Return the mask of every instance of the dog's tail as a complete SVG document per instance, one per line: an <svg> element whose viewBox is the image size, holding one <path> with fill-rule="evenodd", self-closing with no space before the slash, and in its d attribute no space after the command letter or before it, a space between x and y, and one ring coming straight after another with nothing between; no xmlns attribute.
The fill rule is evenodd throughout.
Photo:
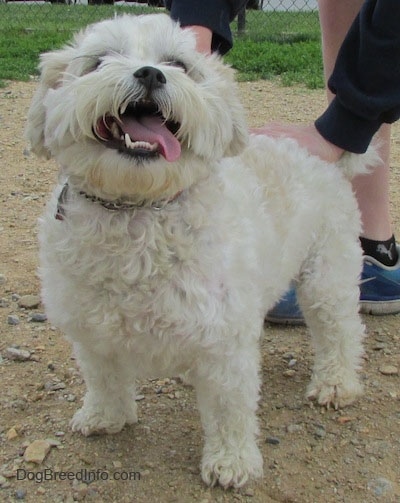
<svg viewBox="0 0 400 503"><path fill-rule="evenodd" d="M380 145L376 142L369 147L366 153L362 154L357 154L346 152L338 162L339 166L343 172L350 180L358 175L364 174L368 174L382 162L382 160L378 152Z"/></svg>

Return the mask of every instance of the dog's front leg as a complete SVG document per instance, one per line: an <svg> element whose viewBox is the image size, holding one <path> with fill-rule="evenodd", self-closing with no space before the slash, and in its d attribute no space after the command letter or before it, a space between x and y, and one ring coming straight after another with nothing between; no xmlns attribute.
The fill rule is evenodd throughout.
<svg viewBox="0 0 400 503"><path fill-rule="evenodd" d="M213 355L207 355L202 359L200 372L194 377L194 383L197 393L197 399L205 435L205 442L201 470L203 480L208 485L212 486L218 483L224 488L242 486L251 477L258 477L262 475L262 458L258 448L256 440L258 429L256 413L259 390L258 361L258 350L254 348L239 349L229 355L220 355L219 360Z"/></svg>
<svg viewBox="0 0 400 503"><path fill-rule="evenodd" d="M113 352L102 353L95 348L91 348L81 344L74 344L74 350L87 387L87 391L82 408L76 412L71 422L73 431L79 431L86 436L96 433L118 433L125 424L131 424L137 422L137 406L135 400L135 381L131 371L132 366L123 361L124 355Z"/></svg>

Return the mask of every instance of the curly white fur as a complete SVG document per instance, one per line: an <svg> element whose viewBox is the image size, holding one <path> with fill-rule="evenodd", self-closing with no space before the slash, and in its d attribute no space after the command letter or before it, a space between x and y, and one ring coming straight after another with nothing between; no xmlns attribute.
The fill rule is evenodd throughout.
<svg viewBox="0 0 400 503"><path fill-rule="evenodd" d="M135 378L186 373L195 388L205 435L202 476L206 484L238 487L262 472L262 459L258 449L256 411L259 392L259 342L265 314L296 279L299 300L312 335L315 351L314 373L307 394L321 404L339 406L349 403L362 391L357 375L362 351L363 326L358 315L358 278L361 267L361 253L358 241L360 218L350 184L339 168L322 162L286 139L278 141L255 135L249 139L231 70L215 56L206 57L195 52L195 38L189 30L182 30L165 15L140 16L124 16L98 23L79 34L71 45L42 57L42 79L28 115L28 137L38 155L54 156L60 163L62 177L68 179L69 188L66 199L60 202L61 185L56 188L40 226L40 254L44 301L51 321L64 331L72 342L87 385L83 407L73 417L72 428L86 435L97 432L113 433L136 421ZM94 134L100 117L120 117L125 105L151 99L166 120L180 125L175 134L182 148L178 159L169 163L162 155L129 154L108 146ZM140 69L149 67L163 73L166 81L149 90L134 75ZM81 192L110 201L128 201L139 206L114 212L83 196ZM374 161L372 153L369 158L346 159L347 173ZM62 219L56 219L57 206L62 208ZM161 210L153 207L161 201Z"/></svg>

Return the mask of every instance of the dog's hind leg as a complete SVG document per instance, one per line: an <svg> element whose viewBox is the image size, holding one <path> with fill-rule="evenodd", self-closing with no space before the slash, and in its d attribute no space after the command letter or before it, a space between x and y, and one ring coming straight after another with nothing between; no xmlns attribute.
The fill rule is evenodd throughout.
<svg viewBox="0 0 400 503"><path fill-rule="evenodd" d="M223 487L240 487L251 477L257 477L262 475L262 458L257 445L256 439L258 431L256 412L259 390L258 363L258 351L250 340L248 348L238 348L230 354L216 359L213 355L206 355L202 360L202 368L194 377L192 381L196 388L198 404L205 434L205 442L201 470L203 480L208 485L212 486L218 483Z"/></svg>
<svg viewBox="0 0 400 503"><path fill-rule="evenodd" d="M93 348L88 347L81 344L75 344L74 348L79 365L83 374L87 389L82 408L76 412L71 422L73 431L79 431L86 436L93 434L110 433L118 433L125 424L131 424L137 422L137 406L135 400L135 381L131 371L131 367L127 362L121 361L123 355L115 353L102 353Z"/></svg>
<svg viewBox="0 0 400 503"><path fill-rule="evenodd" d="M307 392L307 398L316 400L321 405L337 407L344 406L352 402L363 391L359 380L358 373L363 352L362 341L364 334L364 327L358 314L359 294L358 283L362 260L359 245L352 235L346 235L344 231L341 236L331 235L324 246L304 269L297 287L298 299L311 334L315 354L312 379Z"/></svg>

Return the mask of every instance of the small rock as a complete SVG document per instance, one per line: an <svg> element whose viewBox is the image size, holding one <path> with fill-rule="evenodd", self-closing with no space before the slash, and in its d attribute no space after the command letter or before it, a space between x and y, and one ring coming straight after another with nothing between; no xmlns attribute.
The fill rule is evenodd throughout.
<svg viewBox="0 0 400 503"><path fill-rule="evenodd" d="M296 375L296 371L294 369L290 369L288 370L287 370L283 372L283 376L286 377L290 378Z"/></svg>
<svg viewBox="0 0 400 503"><path fill-rule="evenodd" d="M373 345L372 349L376 351L378 351L382 350L386 348L386 344L382 342L377 342L377 343Z"/></svg>
<svg viewBox="0 0 400 503"><path fill-rule="evenodd" d="M13 440L18 437L18 433L15 427L13 427L8 430L6 435L6 439L10 441L11 440Z"/></svg>
<svg viewBox="0 0 400 503"><path fill-rule="evenodd" d="M292 352L285 352L283 355L283 359L289 362L291 360L295 358L295 354Z"/></svg>
<svg viewBox="0 0 400 503"><path fill-rule="evenodd" d="M197 466L188 466L187 468L188 472L194 475L198 475L199 473L199 467Z"/></svg>
<svg viewBox="0 0 400 503"><path fill-rule="evenodd" d="M355 420L355 418L350 416L340 416L339 418L338 416L337 422L340 424L345 424L351 422Z"/></svg>
<svg viewBox="0 0 400 503"><path fill-rule="evenodd" d="M50 446L51 447L57 447L61 446L61 442L59 440L51 438L46 438L45 440Z"/></svg>
<svg viewBox="0 0 400 503"><path fill-rule="evenodd" d="M2 487L5 483L6 485L7 481L6 477L5 477L1 475L0 476L0 487Z"/></svg>
<svg viewBox="0 0 400 503"><path fill-rule="evenodd" d="M38 464L42 463L45 458L49 452L51 448L50 443L46 440L34 440L26 449L24 455L24 460L27 462L32 462Z"/></svg>
<svg viewBox="0 0 400 503"><path fill-rule="evenodd" d="M5 308L9 306L9 304L6 299L2 298L0 300L0 308Z"/></svg>
<svg viewBox="0 0 400 503"><path fill-rule="evenodd" d="M27 408L28 404L27 399L23 397L22 398L18 398L14 400L12 400L11 404L12 408L13 408L19 411L23 411Z"/></svg>
<svg viewBox="0 0 400 503"><path fill-rule="evenodd" d="M26 495L27 495L27 491L23 489L17 489L15 493L15 497L17 500L21 500L25 499Z"/></svg>
<svg viewBox="0 0 400 503"><path fill-rule="evenodd" d="M7 317L7 321L8 325L18 325L20 322L20 320L18 316L14 315L10 315Z"/></svg>
<svg viewBox="0 0 400 503"><path fill-rule="evenodd" d="M65 383L63 382L53 383L55 382L46 382L44 385L44 389L47 391L56 391L65 389L66 387Z"/></svg>
<svg viewBox="0 0 400 503"><path fill-rule="evenodd" d="M276 437L271 436L266 438L266 443L273 445L277 445L280 444L280 439Z"/></svg>
<svg viewBox="0 0 400 503"><path fill-rule="evenodd" d="M314 436L317 438L324 438L326 435L326 431L324 427L325 426L319 425L315 428L314 432Z"/></svg>
<svg viewBox="0 0 400 503"><path fill-rule="evenodd" d="M10 347L5 350L5 357L6 357L10 360L22 361L26 361L30 359L31 354L29 351L15 348L11 347Z"/></svg>
<svg viewBox="0 0 400 503"><path fill-rule="evenodd" d="M388 364L384 364L386 365L382 365L379 369L380 373L384 375L398 375L399 371L399 370L396 366Z"/></svg>
<svg viewBox="0 0 400 503"><path fill-rule="evenodd" d="M16 477L16 474L15 470L11 469L10 470L6 470L2 472L2 477L6 478L7 479L11 479Z"/></svg>
<svg viewBox="0 0 400 503"><path fill-rule="evenodd" d="M35 322L41 323L47 321L47 315L44 313L33 313L30 317L30 321Z"/></svg>
<svg viewBox="0 0 400 503"><path fill-rule="evenodd" d="M25 295L20 298L18 302L18 306L22 308L30 309L34 309L38 307L40 303L41 299L38 295Z"/></svg>
<svg viewBox="0 0 400 503"><path fill-rule="evenodd" d="M302 426L298 424L289 424L286 429L288 433L294 433L302 431Z"/></svg>
<svg viewBox="0 0 400 503"><path fill-rule="evenodd" d="M88 488L86 484L80 483L78 486L74 487L73 496L74 500L77 501L82 501L85 499L88 492Z"/></svg>
<svg viewBox="0 0 400 503"><path fill-rule="evenodd" d="M0 285L4 285L2 284L6 283L6 276L5 278L4 274L0 274Z"/></svg>
<svg viewBox="0 0 400 503"><path fill-rule="evenodd" d="M393 490L393 486L390 480L388 480L382 477L379 477L368 482L368 489L373 492L374 495L378 497L385 496L389 495Z"/></svg>

